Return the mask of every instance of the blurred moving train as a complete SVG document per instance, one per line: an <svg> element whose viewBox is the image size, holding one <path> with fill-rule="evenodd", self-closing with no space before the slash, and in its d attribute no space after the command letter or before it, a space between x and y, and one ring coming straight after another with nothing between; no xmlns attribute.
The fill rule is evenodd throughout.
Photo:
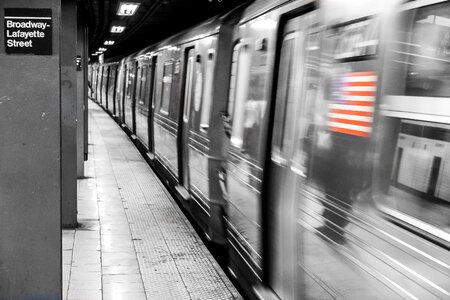
<svg viewBox="0 0 450 300"><path fill-rule="evenodd" d="M423 0L401 2L390 0L290 0L259 0L206 22L116 62L90 65L91 96L123 126L200 226L210 241L227 245L229 252L229 270L238 280L250 298L313 299L450 299L450 3L445 1Z"/></svg>

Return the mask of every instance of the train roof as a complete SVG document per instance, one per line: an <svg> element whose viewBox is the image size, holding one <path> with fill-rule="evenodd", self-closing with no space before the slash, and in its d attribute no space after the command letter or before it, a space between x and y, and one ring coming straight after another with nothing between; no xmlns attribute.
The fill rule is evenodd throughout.
<svg viewBox="0 0 450 300"><path fill-rule="evenodd" d="M356 1L352 0L298 0L299 6L314 4L321 9L321 20L324 25L330 25L342 23L357 19L390 12L394 7L404 0L360 0ZM291 0L259 0L254 2L246 8L240 20L240 25L267 13L281 6L296 2Z"/></svg>
<svg viewBox="0 0 450 300"><path fill-rule="evenodd" d="M138 57L148 53L158 52L172 46L179 45L205 37L219 33L221 28L225 25L232 25L237 24L244 9L247 4L244 4L225 14L218 15L185 30L159 42L151 45L120 60L123 63L127 63L132 60L134 60Z"/></svg>

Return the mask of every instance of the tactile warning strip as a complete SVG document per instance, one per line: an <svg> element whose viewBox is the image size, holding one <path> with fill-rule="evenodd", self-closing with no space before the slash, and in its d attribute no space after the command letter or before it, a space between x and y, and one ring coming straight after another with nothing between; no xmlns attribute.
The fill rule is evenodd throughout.
<svg viewBox="0 0 450 300"><path fill-rule="evenodd" d="M140 269L146 293L148 299L243 299L215 261L175 202L169 195L159 180L126 136L107 114L102 111L97 105L91 103L90 111L100 131L109 155L130 227L138 259Z"/></svg>

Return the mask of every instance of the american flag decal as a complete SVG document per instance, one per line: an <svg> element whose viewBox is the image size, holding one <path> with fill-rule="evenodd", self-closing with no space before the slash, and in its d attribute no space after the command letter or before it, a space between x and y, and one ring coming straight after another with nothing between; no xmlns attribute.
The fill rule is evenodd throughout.
<svg viewBox="0 0 450 300"><path fill-rule="evenodd" d="M329 130L336 132L363 137L368 137L372 130L373 117L377 77L374 72L351 72L343 75L340 79L336 81L332 90L331 100L329 105L328 124Z"/></svg>

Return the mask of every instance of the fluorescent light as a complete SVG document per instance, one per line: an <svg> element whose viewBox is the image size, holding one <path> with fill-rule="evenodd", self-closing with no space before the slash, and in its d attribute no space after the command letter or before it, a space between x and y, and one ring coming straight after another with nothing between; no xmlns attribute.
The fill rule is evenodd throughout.
<svg viewBox="0 0 450 300"><path fill-rule="evenodd" d="M90 55L95 56L99 55L97 54L99 53L93 53Z"/></svg>
<svg viewBox="0 0 450 300"><path fill-rule="evenodd" d="M104 43L104 45L112 45L116 42L111 40L110 40L106 40Z"/></svg>
<svg viewBox="0 0 450 300"><path fill-rule="evenodd" d="M140 4L139 3L125 2L120 2L119 7L117 13L117 15L122 16L130 16L134 15Z"/></svg>
<svg viewBox="0 0 450 300"><path fill-rule="evenodd" d="M101 47L100 46L99 51L103 51L101 52L108 50L105 48Z"/></svg>
<svg viewBox="0 0 450 300"><path fill-rule="evenodd" d="M120 33L124 31L125 30L125 26L112 26L111 28L111 32L114 33Z"/></svg>

